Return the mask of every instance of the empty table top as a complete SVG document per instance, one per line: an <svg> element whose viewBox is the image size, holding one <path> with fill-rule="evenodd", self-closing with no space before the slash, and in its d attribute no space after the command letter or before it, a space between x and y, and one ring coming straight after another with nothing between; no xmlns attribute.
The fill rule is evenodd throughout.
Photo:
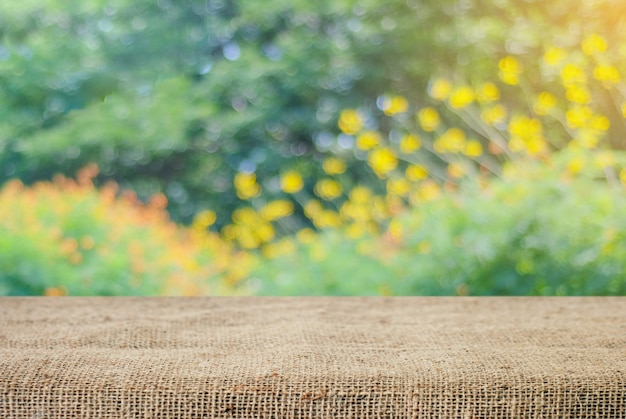
<svg viewBox="0 0 626 419"><path fill-rule="evenodd" d="M584 297L553 298L505 297L462 298L420 297L241 297L151 298L106 297L24 298L0 298L0 417L39 417L304 418L567 418L626 417L626 298Z"/></svg>

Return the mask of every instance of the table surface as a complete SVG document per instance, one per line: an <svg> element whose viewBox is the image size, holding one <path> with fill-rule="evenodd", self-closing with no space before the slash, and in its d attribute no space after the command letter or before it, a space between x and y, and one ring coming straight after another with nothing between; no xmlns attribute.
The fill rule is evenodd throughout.
<svg viewBox="0 0 626 419"><path fill-rule="evenodd" d="M88 414L103 417L177 417L199 417L209 411L208 417L436 417L444 412L451 417L569 417L626 412L626 297L531 298L527 297L245 297L145 298L114 297L0 298L0 408L17 417L31 417L39 411L59 417Z"/></svg>

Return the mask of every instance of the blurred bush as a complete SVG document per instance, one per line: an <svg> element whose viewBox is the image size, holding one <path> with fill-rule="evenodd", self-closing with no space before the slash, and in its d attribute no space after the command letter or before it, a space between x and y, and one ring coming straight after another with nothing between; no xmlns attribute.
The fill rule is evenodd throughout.
<svg viewBox="0 0 626 419"><path fill-rule="evenodd" d="M470 181L462 183L456 191L442 190L407 212L392 220L383 234L365 234L358 238L351 238L349 228L334 229L322 234L292 240L285 253L260 263L251 273L250 285L257 294L312 295L622 295L626 292L626 224L623 214L626 209L626 197L623 192L589 177L569 178L563 161L552 164L538 163L524 166L501 179L496 179L480 186Z"/></svg>
<svg viewBox="0 0 626 419"><path fill-rule="evenodd" d="M301 235L269 251L270 259L259 264L252 274L251 285L258 293L317 294L332 293L462 295L622 295L626 290L624 255L626 240L623 213L626 203L626 155L615 145L625 127L626 103L620 71L624 66L605 38L591 33L575 48L567 50L546 44L541 62L525 70L516 57L508 55L497 62L499 80L473 82L434 78L427 91L433 102L427 106L415 107L403 96L383 95L377 104L384 117L359 109L346 109L339 114L338 125L345 135L353 138L355 151L368 165L383 188L347 183L337 169L337 161L326 161L327 176L315 184L316 196L303 203L304 213L322 233ZM522 107L508 101L503 93L520 95L526 102ZM541 77L531 87L528 77Z"/></svg>
<svg viewBox="0 0 626 419"><path fill-rule="evenodd" d="M170 221L165 210L167 202L163 195L155 195L148 204L141 204L131 191L116 199L117 186L111 183L100 190L93 188L92 179L97 173L96 166L89 166L79 171L77 181L59 176L52 182L39 182L28 188L16 180L8 183L0 192L0 295L159 295L232 294L238 292L235 285L240 278L236 272L246 265L247 257L234 252L216 236L179 227Z"/></svg>

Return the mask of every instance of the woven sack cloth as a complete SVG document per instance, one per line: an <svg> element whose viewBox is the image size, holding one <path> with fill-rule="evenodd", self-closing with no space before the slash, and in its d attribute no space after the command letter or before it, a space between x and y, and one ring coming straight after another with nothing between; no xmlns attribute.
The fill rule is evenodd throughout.
<svg viewBox="0 0 626 419"><path fill-rule="evenodd" d="M362 419L449 418L626 418L626 298L506 298L342 297L42 298L0 298L0 418L358 418Z"/></svg>

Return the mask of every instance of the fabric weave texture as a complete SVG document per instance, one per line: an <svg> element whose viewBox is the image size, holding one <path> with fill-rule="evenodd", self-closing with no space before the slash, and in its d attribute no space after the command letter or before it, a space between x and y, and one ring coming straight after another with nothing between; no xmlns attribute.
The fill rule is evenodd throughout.
<svg viewBox="0 0 626 419"><path fill-rule="evenodd" d="M341 418L370 419L473 418L626 418L626 297L531 298L527 297L210 297L188 298L70 297L0 297L0 418L233 418L286 419Z"/></svg>

